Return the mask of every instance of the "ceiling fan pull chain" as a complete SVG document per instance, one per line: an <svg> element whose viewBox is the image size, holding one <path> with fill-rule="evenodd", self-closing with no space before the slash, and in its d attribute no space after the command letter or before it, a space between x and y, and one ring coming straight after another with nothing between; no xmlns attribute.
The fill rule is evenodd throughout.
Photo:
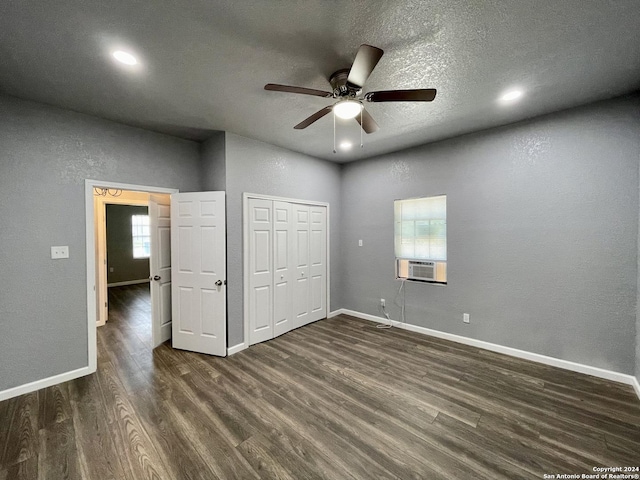
<svg viewBox="0 0 640 480"><path fill-rule="evenodd" d="M336 122L335 117L336 119L335 111L333 111L333 153L335 154L337 153L336 146Z"/></svg>
<svg viewBox="0 0 640 480"><path fill-rule="evenodd" d="M363 134L362 121L363 123L362 113L364 108L362 104L360 104L360 124L361 128L359 128L360 132L360 148L363 148Z"/></svg>

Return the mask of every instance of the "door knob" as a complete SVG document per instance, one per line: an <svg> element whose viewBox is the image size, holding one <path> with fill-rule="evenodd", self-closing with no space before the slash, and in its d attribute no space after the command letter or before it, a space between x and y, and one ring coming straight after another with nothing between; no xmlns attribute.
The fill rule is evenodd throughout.
<svg viewBox="0 0 640 480"><path fill-rule="evenodd" d="M217 280L215 283L216 286L220 286L224 283L220 280Z"/></svg>
<svg viewBox="0 0 640 480"><path fill-rule="evenodd" d="M161 280L161 277L159 275L155 275L153 278L153 280L157 281Z"/></svg>

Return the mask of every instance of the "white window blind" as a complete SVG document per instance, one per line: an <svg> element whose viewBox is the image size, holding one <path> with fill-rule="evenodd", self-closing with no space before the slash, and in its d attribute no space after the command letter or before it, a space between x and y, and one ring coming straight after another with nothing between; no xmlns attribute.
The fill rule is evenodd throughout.
<svg viewBox="0 0 640 480"><path fill-rule="evenodd" d="M149 215L132 215L132 232L133 254L133 258L148 258L150 255L150 232Z"/></svg>
<svg viewBox="0 0 640 480"><path fill-rule="evenodd" d="M404 259L446 261L447 257L446 230L446 195L403 200L395 200L394 205L395 231L395 258Z"/></svg>

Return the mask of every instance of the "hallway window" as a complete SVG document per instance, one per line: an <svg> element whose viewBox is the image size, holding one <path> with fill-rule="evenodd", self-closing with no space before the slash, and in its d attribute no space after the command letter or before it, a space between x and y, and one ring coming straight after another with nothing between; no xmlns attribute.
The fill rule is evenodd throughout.
<svg viewBox="0 0 640 480"><path fill-rule="evenodd" d="M132 232L133 254L133 258L149 258L150 254L150 236L149 215L132 215Z"/></svg>

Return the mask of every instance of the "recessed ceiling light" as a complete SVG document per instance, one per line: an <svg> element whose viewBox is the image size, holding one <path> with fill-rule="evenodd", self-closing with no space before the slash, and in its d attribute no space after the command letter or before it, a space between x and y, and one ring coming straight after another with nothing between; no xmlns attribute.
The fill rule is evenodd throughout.
<svg viewBox="0 0 640 480"><path fill-rule="evenodd" d="M355 118L361 111L361 106L360 102L352 100L342 100L335 104L333 108L334 111L337 116L344 119L348 119Z"/></svg>
<svg viewBox="0 0 640 480"><path fill-rule="evenodd" d="M352 143L348 141L342 141L339 146L341 150L347 151L352 149Z"/></svg>
<svg viewBox="0 0 640 480"><path fill-rule="evenodd" d="M506 92L498 99L502 103L510 103L514 102L522 97L524 93L522 90L518 89L514 89Z"/></svg>
<svg viewBox="0 0 640 480"><path fill-rule="evenodd" d="M115 59L120 62L127 65L136 65L138 62L136 58L131 54L127 52L120 50L116 51L115 50L112 54Z"/></svg>

